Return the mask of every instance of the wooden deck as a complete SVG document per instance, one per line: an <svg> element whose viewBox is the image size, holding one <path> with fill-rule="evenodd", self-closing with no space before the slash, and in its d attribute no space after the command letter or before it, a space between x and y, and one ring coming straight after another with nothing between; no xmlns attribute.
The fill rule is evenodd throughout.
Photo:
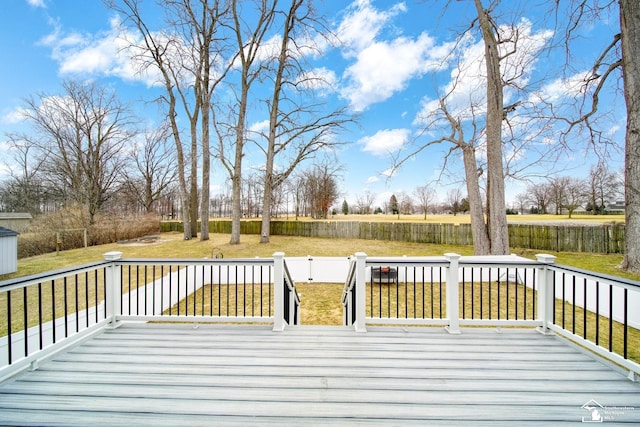
<svg viewBox="0 0 640 427"><path fill-rule="evenodd" d="M267 424L290 425L555 425L591 419L585 404L599 405L606 422L640 422L640 384L631 382L619 373L552 336L544 336L532 330L463 329L463 335L450 335L441 329L409 328L378 328L361 335L345 328L297 327L278 333L262 326L202 325L195 329L192 325L127 324L118 329L106 331L40 365L38 370L24 373L0 385L0 425L263 425Z"/></svg>

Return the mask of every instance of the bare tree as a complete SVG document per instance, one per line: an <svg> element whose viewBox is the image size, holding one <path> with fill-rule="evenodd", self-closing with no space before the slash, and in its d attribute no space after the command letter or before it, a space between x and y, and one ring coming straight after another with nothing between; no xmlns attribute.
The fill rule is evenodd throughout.
<svg viewBox="0 0 640 427"><path fill-rule="evenodd" d="M555 215L560 215L562 211L566 199L567 191L570 181L569 177L564 176L551 179L549 183L550 200L554 207L555 211Z"/></svg>
<svg viewBox="0 0 640 427"><path fill-rule="evenodd" d="M468 139L465 134L465 129L462 116L455 117L449 110L447 103L447 97L443 96L438 101L438 108L430 112L428 117L424 118L423 126L427 129L444 125L450 129L449 134L422 144L418 148L396 164L396 168L405 161L431 145L447 142L453 145L445 158L445 166L450 156L461 150L465 174L465 180L470 208L471 226L474 245L474 254L479 255L485 255L491 253L491 248L488 229L489 225L485 220L480 181L484 168L477 162L476 153L481 137L481 131L476 123L475 106L471 104L469 119L471 123L471 135Z"/></svg>
<svg viewBox="0 0 640 427"><path fill-rule="evenodd" d="M526 206L527 204L530 200L529 194L524 193L520 193L516 195L516 202L517 210L519 214L524 214L526 210Z"/></svg>
<svg viewBox="0 0 640 427"><path fill-rule="evenodd" d="M339 196L339 192L337 180L341 167L335 163L326 160L321 163L316 164L308 171L305 174L304 186L310 213L313 218L321 218L325 219L328 217L329 209L335 202Z"/></svg>
<svg viewBox="0 0 640 427"><path fill-rule="evenodd" d="M620 14L622 41L622 64L625 100L627 109L627 123L625 143L625 218L626 222L625 231L625 255L623 263L624 268L635 271L640 271L640 65L637 60L640 56L640 3L634 0L620 0Z"/></svg>
<svg viewBox="0 0 640 427"><path fill-rule="evenodd" d="M585 194L585 182L579 178L567 177L564 196L562 205L567 211L570 219L577 208L581 207L586 199Z"/></svg>
<svg viewBox="0 0 640 427"><path fill-rule="evenodd" d="M42 94L27 101L27 108L24 114L34 130L34 135L22 134L21 139L38 149L43 157L42 170L46 185L61 194L66 201L73 201L86 209L89 224L94 224L95 217L112 195L122 176L124 169L124 146L131 140L134 118L130 112L111 91L95 84L83 84L66 80L63 84L64 94L61 96L49 96Z"/></svg>
<svg viewBox="0 0 640 427"><path fill-rule="evenodd" d="M376 196L368 190L363 193L357 196L356 197L356 205L360 214L371 214L373 205L375 201Z"/></svg>
<svg viewBox="0 0 640 427"><path fill-rule="evenodd" d="M228 174L232 184L232 228L230 244L240 244L240 222L242 214L241 202L243 159L245 152L245 144L248 140L247 117L249 109L251 87L263 77L266 69L262 56L265 38L275 20L277 1L259 0L246 1L230 0L231 19L230 30L236 56L233 61L232 74L237 80L233 86L229 86L232 99L229 104L221 103L217 105L214 124L218 137L218 145L214 154L221 162ZM254 8L248 12L243 9L246 5Z"/></svg>
<svg viewBox="0 0 640 427"><path fill-rule="evenodd" d="M620 195L623 184L616 173L610 171L606 164L602 162L591 168L586 182L588 205L594 215L602 213L607 203L616 201Z"/></svg>
<svg viewBox="0 0 640 427"><path fill-rule="evenodd" d="M425 221L429 210L432 204L436 203L437 198L437 194L434 188L428 185L424 185L416 188L414 192L418 202L418 207L423 214Z"/></svg>
<svg viewBox="0 0 640 427"><path fill-rule="evenodd" d="M454 49L464 49L473 29L479 28L484 55L472 61L454 51L450 56L456 68L452 72L452 82L443 91L437 100L427 103L418 119L424 129L424 135L434 135L434 129L441 128L446 135L423 142L422 137L413 141L418 147L401 160L396 162L396 166L430 146L444 142L453 144L444 161L444 168L460 154L463 161L470 211L475 254L509 254L508 234L504 188L505 178L525 173L528 166L542 161L547 155L542 152L536 152L536 158L518 166L516 160L534 135L539 138L548 129L543 125L536 126L528 116L529 108L515 116L515 112L529 99L526 95L515 97L516 101L509 105L504 105L504 93L507 88L514 94L524 93L533 59L541 47L542 42L528 43L534 37L528 37L519 14L517 23L497 24L496 19L498 2L493 2L486 8L481 0L474 0L475 15L466 31L459 35ZM470 83L475 87L484 88L484 92L469 91ZM536 40L543 41L546 36L539 36Z"/></svg>
<svg viewBox="0 0 640 427"><path fill-rule="evenodd" d="M126 171L123 186L126 193L148 213L152 212L156 203L174 183L177 175L175 167L175 153L169 145L170 127L166 125L142 134L144 139L140 146L135 146L132 152L134 167L133 173Z"/></svg>
<svg viewBox="0 0 640 427"><path fill-rule="evenodd" d="M401 213L407 215L412 214L413 212L413 205L414 205L413 201L410 196L406 193L402 192L400 193L399 202L399 216L400 214Z"/></svg>
<svg viewBox="0 0 640 427"><path fill-rule="evenodd" d="M311 0L290 0L289 7L279 12L284 18L280 40L280 46L273 61L272 94L267 102L269 115L268 133L262 136L266 142L265 152L266 162L264 185L261 243L269 242L271 208L274 191L303 161L313 156L320 150L324 150L339 143L333 136L336 130L342 127L347 120L343 109L330 109L325 103L317 101L313 93L318 86L327 86L328 82L321 76L306 72L304 68L304 57L312 52L318 51L314 37L326 37L329 31L320 18L315 15ZM276 162L279 158L283 166L276 171Z"/></svg>
<svg viewBox="0 0 640 427"><path fill-rule="evenodd" d="M446 203L450 211L454 216L458 213L462 211L462 203L463 199L462 192L459 188L449 189L446 195Z"/></svg>
<svg viewBox="0 0 640 427"><path fill-rule="evenodd" d="M5 164L11 177L4 182L0 190L2 210L12 212L28 212L35 215L41 212L44 205L50 197L48 197L48 192L43 185L43 179L40 175L46 157L41 154L33 144L16 135L8 135L8 141L9 151L17 167L10 164Z"/></svg>
<svg viewBox="0 0 640 427"><path fill-rule="evenodd" d="M566 26L564 36L568 52L576 30L582 24L591 26L594 20L603 19L602 15L604 11L619 8L620 33L611 34L611 41L598 55L594 61L591 74L586 79L584 93L591 98L591 102L582 102L579 118L570 120L565 118L570 130L585 126L591 141L599 142L602 132L594 121L600 107L600 96L610 82L621 76L616 72L621 71L624 98L626 106L625 157L625 253L622 267L632 271L640 272L640 107L640 66L637 59L640 55L640 3L636 0L603 1L599 0L575 0L567 3L568 9L560 10L561 2L555 2L556 15L562 19Z"/></svg>
<svg viewBox="0 0 640 427"><path fill-rule="evenodd" d="M549 183L540 183L536 184L530 185L527 189L528 200L534 205L538 213L543 214L547 214L552 197L551 191L551 187Z"/></svg>
<svg viewBox="0 0 640 427"><path fill-rule="evenodd" d="M141 35L142 41L131 41L129 48L142 65L143 70L160 73L160 80L165 92L161 99L166 106L176 149L177 171L180 188L185 240L197 236L198 204L198 159L202 157L202 196L200 206L201 240L208 240L210 160L210 115L214 91L223 80L232 62L223 58L226 47L222 41L224 37L218 35L228 12L224 0L168 0L161 5L169 28L163 31L153 31L149 25L150 19L143 15L140 5L141 0L108 0L110 7L125 16ZM184 138L179 123L183 113L188 118L189 126L188 138ZM199 156L198 145L202 146L202 156ZM185 140L191 141L187 146ZM189 166L187 178L187 161Z"/></svg>

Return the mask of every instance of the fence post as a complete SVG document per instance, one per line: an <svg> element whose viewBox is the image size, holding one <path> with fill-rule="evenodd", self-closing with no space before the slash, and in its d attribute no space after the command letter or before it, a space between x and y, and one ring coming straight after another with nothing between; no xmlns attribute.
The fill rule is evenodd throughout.
<svg viewBox="0 0 640 427"><path fill-rule="evenodd" d="M446 272L446 310L449 321L449 325L445 328L449 334L461 334L459 326L459 263L460 255L453 253L447 253L443 256L450 262Z"/></svg>
<svg viewBox="0 0 640 427"><path fill-rule="evenodd" d="M121 266L115 262L121 258L123 252L114 251L103 254L105 260L112 262L105 268L106 276L105 278L106 282L105 309L107 317L110 321L110 327L115 328L119 326L117 322L117 316L120 311L121 300L120 296L121 282Z"/></svg>
<svg viewBox="0 0 640 427"><path fill-rule="evenodd" d="M366 323L365 319L366 315L366 261L367 255L363 252L358 252L355 254L356 260L356 282L355 286L356 298L355 297L356 304L355 311L356 316L355 325L355 332L366 332Z"/></svg>
<svg viewBox="0 0 640 427"><path fill-rule="evenodd" d="M284 321L284 252L277 252L273 254L274 264L274 322L273 331L280 332L284 331L285 326Z"/></svg>
<svg viewBox="0 0 640 427"><path fill-rule="evenodd" d="M545 254L537 254L536 257L538 262L543 263L538 269L538 273L537 277L538 281L537 285L538 295L538 317L542 322L542 326L538 327L538 331L544 334L550 333L548 326L553 321L554 299L555 297L553 289L554 278L553 276L555 273L546 266L555 262L556 256Z"/></svg>

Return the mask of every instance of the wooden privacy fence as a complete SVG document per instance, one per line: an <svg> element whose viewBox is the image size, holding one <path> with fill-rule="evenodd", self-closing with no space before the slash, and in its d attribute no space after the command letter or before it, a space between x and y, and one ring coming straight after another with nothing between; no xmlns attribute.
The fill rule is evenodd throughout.
<svg viewBox="0 0 640 427"><path fill-rule="evenodd" d="M372 222L356 221L271 221L270 231L272 235L330 238L346 238L458 245L472 245L473 241L470 224ZM510 247L560 252L619 253L624 252L624 223L608 223L595 225L556 225L534 224L509 224ZM261 234L261 220L243 220L241 224L241 234ZM231 220L212 220L209 226L210 233L231 233ZM181 222L163 222L161 226L163 232L183 230Z"/></svg>

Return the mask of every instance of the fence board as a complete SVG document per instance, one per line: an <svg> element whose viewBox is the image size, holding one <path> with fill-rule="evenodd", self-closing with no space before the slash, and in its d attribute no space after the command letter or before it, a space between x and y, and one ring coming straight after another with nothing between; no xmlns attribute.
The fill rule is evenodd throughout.
<svg viewBox="0 0 640 427"><path fill-rule="evenodd" d="M330 238L347 238L388 241L400 241L422 243L460 245L472 245L473 241L470 224L369 222L361 221L295 221L277 220L271 222L271 235ZM615 223L596 225L508 224L511 248L517 248L564 252L614 253L624 253L624 224ZM231 234L231 220L212 220L209 227L211 233ZM261 220L243 220L241 224L241 234L259 234L261 230ZM162 222L162 232L182 231L182 223L173 221Z"/></svg>

